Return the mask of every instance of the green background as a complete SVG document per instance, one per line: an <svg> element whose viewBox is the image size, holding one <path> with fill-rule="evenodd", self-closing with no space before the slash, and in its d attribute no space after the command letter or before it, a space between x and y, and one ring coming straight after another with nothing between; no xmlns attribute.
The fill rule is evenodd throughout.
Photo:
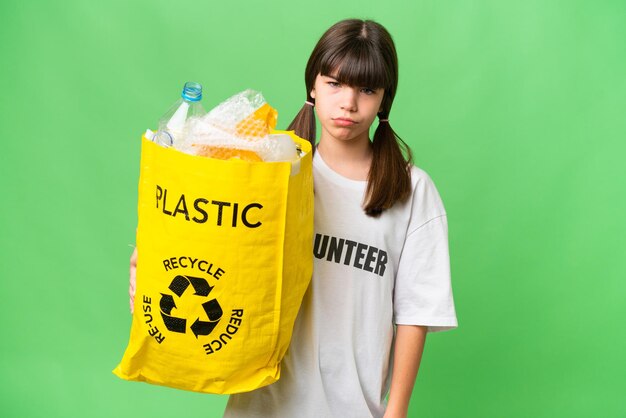
<svg viewBox="0 0 626 418"><path fill-rule="evenodd" d="M410 417L626 417L626 242L626 168L626 1L363 1L268 2L154 1L1 1L0 6L0 190L2 289L0 344L0 415L4 417L220 417L227 397L199 394L120 380L111 373L126 348L130 323L128 308L128 260L134 240L140 137L177 98L185 80L202 82L207 109L246 87L260 90L279 113L279 127L285 128L305 98L303 74L307 57L323 30L345 17L373 18L386 25L396 40L400 61L399 92L391 114L392 125L414 150L416 164L431 174L444 200L449 216L453 282L460 329L429 336L410 410Z"/></svg>

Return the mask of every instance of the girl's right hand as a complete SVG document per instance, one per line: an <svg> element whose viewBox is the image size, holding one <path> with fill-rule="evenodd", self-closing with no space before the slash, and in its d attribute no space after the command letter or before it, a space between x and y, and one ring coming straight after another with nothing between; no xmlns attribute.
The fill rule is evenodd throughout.
<svg viewBox="0 0 626 418"><path fill-rule="evenodd" d="M135 248L130 258L130 266L129 287L130 305L130 309L131 315L134 311L134 300L135 294L136 278L137 256L137 248Z"/></svg>

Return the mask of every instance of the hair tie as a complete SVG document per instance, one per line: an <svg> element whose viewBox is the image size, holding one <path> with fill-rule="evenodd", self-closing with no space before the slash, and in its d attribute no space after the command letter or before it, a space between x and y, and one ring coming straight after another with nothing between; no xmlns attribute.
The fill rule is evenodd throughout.
<svg viewBox="0 0 626 418"><path fill-rule="evenodd" d="M314 107L314 103L313 103L309 101L305 101L305 104L310 106Z"/></svg>
<svg viewBox="0 0 626 418"><path fill-rule="evenodd" d="M380 123L385 122L389 122L389 119L379 119L379 122L382 122Z"/></svg>

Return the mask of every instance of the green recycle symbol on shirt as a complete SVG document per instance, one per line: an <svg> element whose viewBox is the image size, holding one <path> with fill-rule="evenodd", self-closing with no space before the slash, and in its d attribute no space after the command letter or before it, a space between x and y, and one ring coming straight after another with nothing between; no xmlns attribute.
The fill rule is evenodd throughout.
<svg viewBox="0 0 626 418"><path fill-rule="evenodd" d="M206 318L196 318L194 322L189 327L197 339L199 335L209 335L218 324L223 314L222 308L216 299L212 299L202 303L202 308L206 314ZM194 296L205 298L209 295L213 288L205 279L196 277L189 276L177 275L172 281L168 288L180 299L191 284L194 292ZM160 305L161 315L166 328L170 331L180 333L186 333L187 325L187 319L173 316L172 310L177 308L173 294L161 293Z"/></svg>

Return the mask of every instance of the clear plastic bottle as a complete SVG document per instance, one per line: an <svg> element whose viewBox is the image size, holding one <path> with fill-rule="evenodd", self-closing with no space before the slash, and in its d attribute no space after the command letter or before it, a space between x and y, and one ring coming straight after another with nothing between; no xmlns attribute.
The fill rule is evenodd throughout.
<svg viewBox="0 0 626 418"><path fill-rule="evenodd" d="M202 96L202 87L199 83L193 82L186 82L182 92L181 98L175 102L167 112L160 118L158 130L154 138L154 142L166 147L176 146L184 141L185 129L185 124L188 119L192 117L201 117L207 113L202 106L201 102Z"/></svg>

